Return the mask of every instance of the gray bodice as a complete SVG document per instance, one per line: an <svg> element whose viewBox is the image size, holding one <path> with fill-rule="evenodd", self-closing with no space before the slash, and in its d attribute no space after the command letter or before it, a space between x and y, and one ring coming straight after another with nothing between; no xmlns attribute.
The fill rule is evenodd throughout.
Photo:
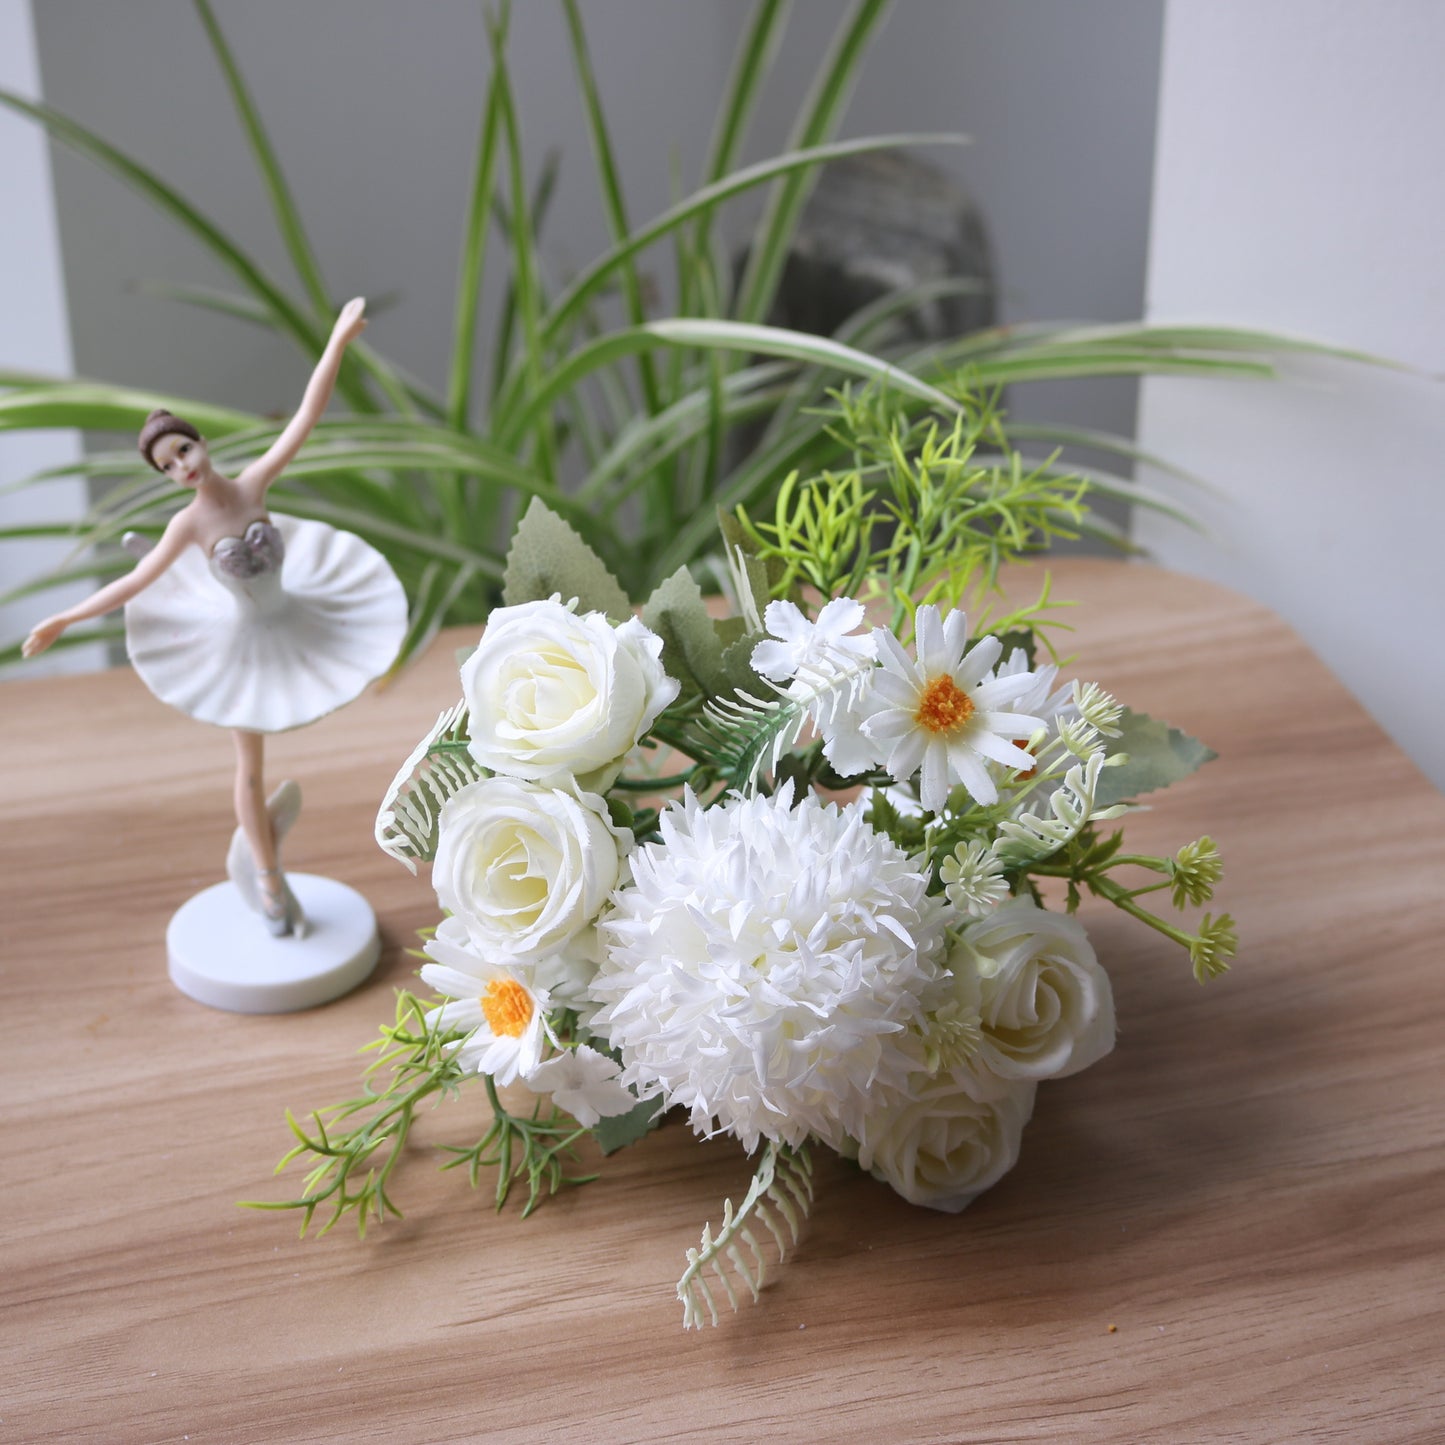
<svg viewBox="0 0 1445 1445"><path fill-rule="evenodd" d="M264 612L274 611L283 602L280 580L285 551L283 538L278 528L271 521L259 519L250 524L243 535L223 537L214 545L209 560L212 574L235 595L246 600Z"/></svg>

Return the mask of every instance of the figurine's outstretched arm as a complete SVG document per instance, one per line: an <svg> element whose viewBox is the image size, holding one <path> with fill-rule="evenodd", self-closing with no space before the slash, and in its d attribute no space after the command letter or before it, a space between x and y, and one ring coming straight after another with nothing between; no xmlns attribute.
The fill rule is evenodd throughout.
<svg viewBox="0 0 1445 1445"><path fill-rule="evenodd" d="M84 600L46 619L34 627L22 645L22 656L30 657L45 651L70 625L106 613L130 600L162 574L194 539L189 508L173 517L159 540L129 573L99 589Z"/></svg>
<svg viewBox="0 0 1445 1445"><path fill-rule="evenodd" d="M263 500L266 492L298 453L329 404L346 347L365 327L365 298L356 298L346 303L339 314L325 350L307 386L300 408L264 455L244 469L237 478L237 485L253 495L257 502Z"/></svg>

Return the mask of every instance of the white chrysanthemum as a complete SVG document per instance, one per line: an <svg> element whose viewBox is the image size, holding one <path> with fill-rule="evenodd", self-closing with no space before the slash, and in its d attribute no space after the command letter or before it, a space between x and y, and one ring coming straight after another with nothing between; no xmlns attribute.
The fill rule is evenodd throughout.
<svg viewBox="0 0 1445 1445"><path fill-rule="evenodd" d="M877 644L871 633L854 634L866 616L863 604L851 598L834 598L824 605L816 619L810 622L793 602L772 601L765 611L765 622L771 637L757 644L751 655L751 664L760 675L777 682L788 681L788 696L809 699L806 711L824 742L824 756L844 778L865 771L875 761L875 750L860 730L873 709L870 694L871 679L876 670Z"/></svg>
<svg viewBox="0 0 1445 1445"><path fill-rule="evenodd" d="M899 782L920 773L920 801L931 812L943 810L952 784L961 783L974 799L986 805L997 802L997 787L986 766L989 761L1025 771L1033 766L1033 757L1009 739L1028 739L1043 723L1037 715L1005 710L1018 699L1035 691L1034 675L1026 672L1000 678L989 675L1002 649L997 637L983 637L970 650L966 615L954 609L941 619L935 606L920 607L916 621L916 661L909 658L891 631L875 629L881 666L871 685L877 709L861 729L873 743L880 761Z"/></svg>
<svg viewBox="0 0 1445 1445"><path fill-rule="evenodd" d="M629 1112L640 1101L619 1082L620 1068L613 1059L585 1045L568 1048L534 1068L524 1081L536 1092L550 1094L555 1104L572 1115L581 1126L591 1129L600 1119Z"/></svg>
<svg viewBox="0 0 1445 1445"><path fill-rule="evenodd" d="M476 955L463 925L456 918L446 918L424 948L433 961L422 966L422 980L452 1001L427 1013L428 1025L470 1031L454 1048L463 1071L490 1074L503 1086L537 1068L546 1036L545 1014L551 1003L547 991L538 985L528 969L500 967Z"/></svg>
<svg viewBox="0 0 1445 1445"><path fill-rule="evenodd" d="M911 1059L895 1043L921 1015L928 989L940 978L946 904L926 895L926 877L897 845L865 824L861 803L825 806L811 793L794 809L790 784L772 797L735 798L707 810L690 794L662 816L662 840L634 853L634 885L620 890L600 926L604 956L591 992L604 1006L592 1024L623 1057L623 1081L640 1094L687 1106L698 1132L732 1131L751 1151L762 1137L797 1145L811 1133L834 1145L861 1126L873 1088L906 1079Z"/></svg>

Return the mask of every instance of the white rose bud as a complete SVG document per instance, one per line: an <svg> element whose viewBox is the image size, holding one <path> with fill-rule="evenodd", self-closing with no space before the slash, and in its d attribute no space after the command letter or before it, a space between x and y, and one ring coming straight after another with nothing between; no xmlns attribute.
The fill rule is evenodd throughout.
<svg viewBox="0 0 1445 1445"><path fill-rule="evenodd" d="M965 1074L953 1074L925 1083L916 1095L880 1100L880 1108L866 1120L863 1140L859 1141L857 1162L911 1203L950 1213L958 1213L1012 1168L1019 1154L1022 1131L1032 1112L1036 1087L1031 1081L1014 1081L988 1101L974 1097Z"/></svg>
<svg viewBox="0 0 1445 1445"><path fill-rule="evenodd" d="M590 927L623 876L623 858L633 845L631 833L612 824L603 800L596 795L542 787L506 777L491 777L468 785L449 798L441 811L433 880L440 903L458 919L478 953L494 962L524 963L562 952Z"/></svg>
<svg viewBox="0 0 1445 1445"><path fill-rule="evenodd" d="M461 668L461 681L470 716L470 753L485 769L536 783L574 777L582 787L600 792L612 785L624 757L678 693L680 687L661 667L662 640L635 618L613 627L601 612L578 614L556 598L494 610L478 647Z"/></svg>
<svg viewBox="0 0 1445 1445"><path fill-rule="evenodd" d="M970 953L978 974L982 1038L977 1063L1001 1078L1038 1080L1068 1076L1085 1068L1113 1050L1115 1034L1115 1013L1110 982L1077 919L1038 907L1029 898L1016 898L963 931L960 953ZM961 968L962 958L951 964Z"/></svg>

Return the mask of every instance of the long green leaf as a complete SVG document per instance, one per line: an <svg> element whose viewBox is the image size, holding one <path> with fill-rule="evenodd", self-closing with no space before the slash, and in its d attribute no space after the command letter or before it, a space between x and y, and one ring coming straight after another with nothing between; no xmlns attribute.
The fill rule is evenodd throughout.
<svg viewBox="0 0 1445 1445"><path fill-rule="evenodd" d="M577 0L563 0L574 62L578 75L605 213L614 244L625 242L631 231L624 195L597 87ZM630 256L619 268L628 317L633 325L640 325L645 319L641 285ZM657 378L650 355L641 352L638 357L639 376L644 404L651 414L660 409L661 401Z"/></svg>
<svg viewBox="0 0 1445 1445"><path fill-rule="evenodd" d="M488 31L493 60L493 86L498 96L500 132L508 157L513 279L523 339L522 364L517 370L524 385L531 386L538 376L543 358L535 247L520 144L520 135L505 52L504 37L497 24L489 20ZM536 467L550 480L555 474L555 460L549 415L533 413Z"/></svg>
<svg viewBox="0 0 1445 1445"><path fill-rule="evenodd" d="M55 139L84 155L178 222L265 304L277 327L291 337L311 357L322 351L327 337L232 239L213 222L155 174L79 123L43 104L30 101L9 91L0 90L0 103L44 126Z"/></svg>
<svg viewBox="0 0 1445 1445"><path fill-rule="evenodd" d="M703 179L705 185L716 184L736 166L759 91L775 57L790 7L787 0L758 0L739 46L725 86L724 97L710 143ZM691 249L701 258L710 254L710 231L714 213L707 209L698 218ZM679 313L686 315L694 314L695 299L691 287L692 275L684 272L680 282Z"/></svg>
<svg viewBox="0 0 1445 1445"><path fill-rule="evenodd" d="M780 328L719 320L671 318L606 334L575 352L543 379L513 416L502 418L497 439L504 446L514 445L557 398L604 365L639 350L664 345L758 353L805 362L826 364L843 373L886 383L898 391L952 413L959 405L946 394L890 364L830 340Z"/></svg>
<svg viewBox="0 0 1445 1445"><path fill-rule="evenodd" d="M677 227L734 196L788 172L809 169L837 158L911 146L969 144L969 137L951 133L911 133L868 137L790 151L736 171L697 191L632 233L626 241L614 246L578 274L554 304L545 321L541 338L547 345L554 344L579 310L618 266Z"/></svg>
<svg viewBox="0 0 1445 1445"><path fill-rule="evenodd" d="M135 433L154 406L163 405L188 419L207 437L219 437L256 425L255 415L197 400L93 382L58 382L8 391L0 397L0 431L46 428L71 428Z"/></svg>
<svg viewBox="0 0 1445 1445"><path fill-rule="evenodd" d="M333 307L319 265L279 161L243 77L208 0L192 0L219 65L268 196L277 227L318 319L329 318Z"/></svg>
<svg viewBox="0 0 1445 1445"><path fill-rule="evenodd" d="M710 380L707 386L690 391L654 417L638 417L618 434L611 447L591 470L576 493L577 501L590 506L600 501L613 479L632 471L640 480L644 463L650 466L670 458L711 425L712 389ZM772 385L792 369L785 363L770 363L736 372L722 381L724 420L733 421L775 405L785 392ZM609 505L631 490L612 494Z"/></svg>
<svg viewBox="0 0 1445 1445"><path fill-rule="evenodd" d="M493 190L501 105L496 85L490 85L483 113L474 162L472 183L463 238L454 313L454 339L448 387L446 413L453 426L464 429L467 425L474 363L475 341ZM498 21L504 42L510 12L506 9Z"/></svg>
<svg viewBox="0 0 1445 1445"><path fill-rule="evenodd" d="M792 151L820 145L833 134L844 110L869 40L888 10L888 0L856 0L841 23L800 113L787 147ZM734 314L744 322L760 322L769 312L799 218L815 175L810 171L791 175L775 187L754 232Z"/></svg>

